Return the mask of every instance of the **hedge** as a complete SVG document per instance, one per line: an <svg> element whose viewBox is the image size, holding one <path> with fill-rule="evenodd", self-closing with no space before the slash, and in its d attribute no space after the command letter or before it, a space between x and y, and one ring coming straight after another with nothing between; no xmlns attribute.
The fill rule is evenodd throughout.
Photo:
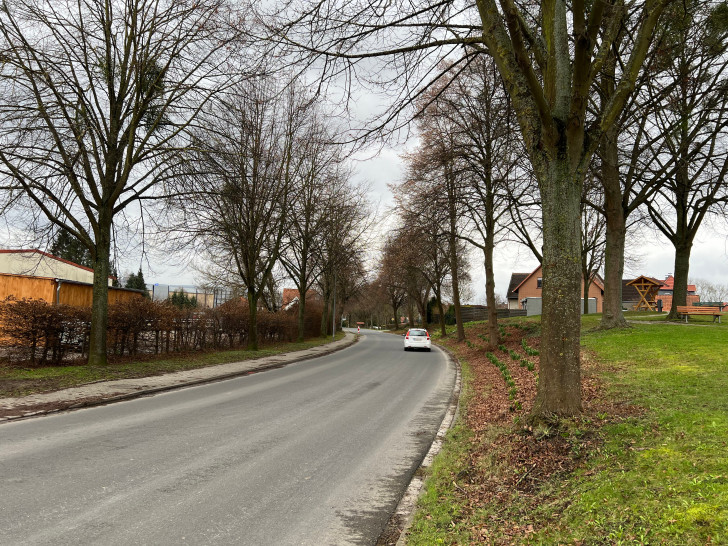
<svg viewBox="0 0 728 546"><path fill-rule="evenodd" d="M184 351L239 348L247 343L249 328L249 312L247 302L239 299L229 301L213 309L175 306L170 302L161 302L140 298L110 305L108 325L108 351L110 355L156 354ZM3 348L3 360L28 362L32 366L58 364L69 358L81 358L87 355L91 309L51 304L42 300L30 299L17 300L10 297L0 302L0 344ZM292 341L297 337L297 307L289 311L272 312L260 309L257 316L259 340L263 342ZM306 336L311 337L320 333L321 307L309 303L306 315Z"/></svg>

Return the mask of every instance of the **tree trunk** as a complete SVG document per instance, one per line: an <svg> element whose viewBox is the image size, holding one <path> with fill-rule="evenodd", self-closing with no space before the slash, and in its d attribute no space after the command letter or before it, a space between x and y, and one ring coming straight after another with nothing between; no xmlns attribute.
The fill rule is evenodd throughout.
<svg viewBox="0 0 728 546"><path fill-rule="evenodd" d="M601 148L602 166L602 181L604 192L604 202L606 222L605 270L603 307L600 328L605 329L629 327L622 312L622 280L624 269L624 259L627 216L624 207L618 165L617 130L616 126L605 134Z"/></svg>
<svg viewBox="0 0 728 546"><path fill-rule="evenodd" d="M447 336L446 327L445 316L443 307L441 299L439 294L437 298L437 303L439 314L439 319L441 330L441 334L443 338Z"/></svg>
<svg viewBox="0 0 728 546"><path fill-rule="evenodd" d="M91 324L88 363L91 366L107 365L107 337L108 315L108 281L110 270L109 264L111 233L111 218L106 219L106 215L103 210L100 213L93 267L94 267Z"/></svg>
<svg viewBox="0 0 728 546"><path fill-rule="evenodd" d="M681 243L675 246L674 279L672 305L667 318L669 320L677 319L677 305L683 306L687 305L687 289L690 257L692 246L692 240L683 240Z"/></svg>
<svg viewBox="0 0 728 546"><path fill-rule="evenodd" d="M459 286L457 242L457 213L455 205L455 198L451 183L447 185L450 189L449 202L449 213L450 231L449 235L450 257L450 262L452 281L453 301L457 331L457 341L461 342L465 340L465 336L464 327L462 319L459 290Z"/></svg>
<svg viewBox="0 0 728 546"><path fill-rule="evenodd" d="M581 233L580 220L581 180L571 176L568 159L560 158L549 161L541 187L544 234L543 271L543 293L542 332L538 391L531 416L536 419L547 418L553 415L575 415L581 411L580 356L580 320L579 305L581 282Z"/></svg>
<svg viewBox="0 0 728 546"><path fill-rule="evenodd" d="M392 303L393 310L395 322L395 330L398 328L399 322L398 312L399 306L395 304L395 300L393 298ZM389 324L387 320L387 327L389 330Z"/></svg>
<svg viewBox="0 0 728 546"><path fill-rule="evenodd" d="M297 340L300 342L304 341L305 337L305 317L306 297L305 290L301 290L299 287L299 295L298 318L298 336Z"/></svg>
<svg viewBox="0 0 728 546"><path fill-rule="evenodd" d="M418 310L420 314L421 318L421 326L426 329L428 325L427 316L427 306L429 291L427 291L424 298L420 302L418 299L417 304Z"/></svg>
<svg viewBox="0 0 728 546"><path fill-rule="evenodd" d="M249 289L247 293L248 297L249 311L249 317L248 338L247 349L253 351L258 351L258 338L257 313L258 293L253 290Z"/></svg>
<svg viewBox="0 0 728 546"><path fill-rule="evenodd" d="M484 249L483 247L486 284L486 303L488 311L488 323L489 343L491 347L496 347L499 343L499 333L497 317L497 312L495 296L495 284L493 262L493 244L489 234L487 234Z"/></svg>
<svg viewBox="0 0 728 546"><path fill-rule="evenodd" d="M583 281L582 286L582 310L584 315L589 315L589 290L590 284L588 268L586 264L586 258L584 255L582 258L582 272L581 276Z"/></svg>
<svg viewBox="0 0 728 546"><path fill-rule="evenodd" d="M321 336L325 338L328 334L329 316L329 297L324 289L323 302L322 316L321 325Z"/></svg>

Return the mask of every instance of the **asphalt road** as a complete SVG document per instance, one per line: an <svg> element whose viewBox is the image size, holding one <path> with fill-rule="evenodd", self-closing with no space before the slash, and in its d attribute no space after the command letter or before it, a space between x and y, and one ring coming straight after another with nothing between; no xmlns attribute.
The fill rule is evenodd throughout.
<svg viewBox="0 0 728 546"><path fill-rule="evenodd" d="M447 408L455 378L454 369L442 352L403 352L401 338L367 330L361 340L352 347L331 355L240 378L105 406L0 425L0 544L228 544L275 545L374 544L434 437Z"/></svg>

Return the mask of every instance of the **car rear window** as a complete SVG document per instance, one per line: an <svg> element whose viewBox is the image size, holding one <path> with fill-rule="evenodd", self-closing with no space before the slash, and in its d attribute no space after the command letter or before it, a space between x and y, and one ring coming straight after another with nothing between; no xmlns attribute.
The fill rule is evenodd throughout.
<svg viewBox="0 0 728 546"><path fill-rule="evenodd" d="M410 330L409 333L410 336L426 336L427 334L428 333L424 330Z"/></svg>

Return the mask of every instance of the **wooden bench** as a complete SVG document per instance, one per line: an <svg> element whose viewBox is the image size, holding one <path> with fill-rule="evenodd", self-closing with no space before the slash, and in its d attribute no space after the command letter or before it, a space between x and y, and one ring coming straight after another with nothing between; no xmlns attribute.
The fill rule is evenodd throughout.
<svg viewBox="0 0 728 546"><path fill-rule="evenodd" d="M719 324L723 313L721 307L705 306L677 306L677 311L678 315L682 315L685 317L685 321L688 322L688 315L711 315L713 318L713 323L717 317Z"/></svg>

